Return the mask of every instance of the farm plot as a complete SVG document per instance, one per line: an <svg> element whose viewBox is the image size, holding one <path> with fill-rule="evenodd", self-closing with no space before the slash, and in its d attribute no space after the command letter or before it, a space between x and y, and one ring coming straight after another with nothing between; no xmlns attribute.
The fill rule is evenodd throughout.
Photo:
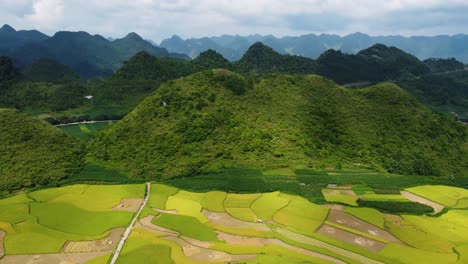
<svg viewBox="0 0 468 264"><path fill-rule="evenodd" d="M448 207L459 208L468 208L468 189L438 185L425 185L404 189L409 192L425 198Z"/></svg>
<svg viewBox="0 0 468 264"><path fill-rule="evenodd" d="M1 261L10 261L18 263L28 262L31 254L45 263L57 263L65 261L73 263L87 260L103 255L96 250L107 254L114 248L122 232L121 228L127 225L133 214L129 211L117 211L112 209L130 199L141 199L144 194L144 186L134 185L108 185L104 186L92 185L74 185L59 188L47 189L0 200L0 227L6 234L3 242L6 256Z"/></svg>
<svg viewBox="0 0 468 264"><path fill-rule="evenodd" d="M359 197L352 191L354 190L340 189L332 189L328 188L322 190L322 193L324 197L327 202L334 202L346 204L354 206L357 206L356 200L357 201Z"/></svg>

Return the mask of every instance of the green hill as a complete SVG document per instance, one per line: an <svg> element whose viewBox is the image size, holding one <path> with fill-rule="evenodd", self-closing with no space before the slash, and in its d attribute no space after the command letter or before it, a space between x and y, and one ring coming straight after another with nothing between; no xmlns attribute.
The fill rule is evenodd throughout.
<svg viewBox="0 0 468 264"><path fill-rule="evenodd" d="M223 70L213 70L196 74L164 84L121 121L102 133L90 144L89 149L92 156L103 159L138 178L172 177L216 170L226 167L269 168L303 166L311 167L352 165L357 163L394 173L448 176L466 170L468 162L467 143L467 130L462 125L435 114L399 87L386 83L363 89L350 90L340 87L331 81L319 76L294 76L277 74L252 82L239 75Z"/></svg>
<svg viewBox="0 0 468 264"><path fill-rule="evenodd" d="M39 59L30 66L23 71L24 78L28 80L40 82L58 82L75 81L79 79L79 75L67 66L50 59Z"/></svg>
<svg viewBox="0 0 468 264"><path fill-rule="evenodd" d="M70 177L81 169L82 163L82 147L78 142L60 130L52 126L45 122L15 110L9 109L0 109L0 120L1 124L0 131L0 193L25 187L33 187L39 185L57 184L60 180Z"/></svg>

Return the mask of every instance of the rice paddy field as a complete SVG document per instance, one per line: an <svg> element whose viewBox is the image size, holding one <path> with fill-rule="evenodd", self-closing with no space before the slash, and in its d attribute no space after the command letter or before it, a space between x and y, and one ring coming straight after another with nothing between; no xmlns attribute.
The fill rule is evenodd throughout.
<svg viewBox="0 0 468 264"><path fill-rule="evenodd" d="M220 191L195 192L160 183L153 183L146 205L139 216L118 258L117 263L370 263L440 263L457 264L468 263L468 209L463 205L468 196L466 189L437 185L425 185L404 189L420 198L444 205L444 212L437 214L393 214L373 208L359 207L356 201L360 199L382 202L407 202L408 198L397 193L380 193L374 188L366 186L340 185L329 186L321 189L326 203L318 204L299 196L278 191L267 192L236 193ZM75 263L104 264L109 262L124 231L142 203L145 195L145 184L111 185L89 185L79 184L20 194L0 201L0 245L0 263Z"/></svg>

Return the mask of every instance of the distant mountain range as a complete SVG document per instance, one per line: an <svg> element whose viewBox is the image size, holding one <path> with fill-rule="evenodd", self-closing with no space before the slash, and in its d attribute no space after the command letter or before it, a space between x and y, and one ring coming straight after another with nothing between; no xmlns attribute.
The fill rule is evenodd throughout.
<svg viewBox="0 0 468 264"><path fill-rule="evenodd" d="M414 55L420 59L435 58L446 58L453 57L465 63L468 63L468 35L459 34L452 36L443 35L439 36L416 36L412 37L394 36L370 36L366 34L356 33L342 37L337 35L322 34L320 35L309 34L295 37L289 36L277 38L272 35L261 36L263 35L239 36L224 35L219 37L211 37L183 39L175 35L161 42L160 47L166 48L169 52L184 53L194 59L200 53L208 49L212 49L218 52L230 61L238 61L254 42L261 42L280 53L285 54L299 55L315 59L319 57L324 51L331 49L340 50L345 53L355 54L360 51L378 43L390 46L394 46Z"/></svg>
<svg viewBox="0 0 468 264"><path fill-rule="evenodd" d="M189 59L186 55L170 53L164 48L157 47L145 40L135 33L130 33L124 38L111 41L99 35L91 35L86 32L58 32L51 37L37 31L17 31L8 25L4 25L0 30L0 55L5 55L14 59L17 66L24 68L31 65L36 61L40 59L52 59L69 67L77 72L84 78L105 77L109 76L122 65L128 59L141 51L145 51L152 55L159 57L172 57Z"/></svg>

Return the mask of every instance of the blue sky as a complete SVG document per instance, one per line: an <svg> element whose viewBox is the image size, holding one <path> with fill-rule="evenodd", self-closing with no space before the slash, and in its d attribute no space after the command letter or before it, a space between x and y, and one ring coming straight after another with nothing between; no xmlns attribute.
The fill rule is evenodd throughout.
<svg viewBox="0 0 468 264"><path fill-rule="evenodd" d="M444 34L451 35L459 33L468 34L468 0L171 0L17 0L0 0L0 24L9 24L18 29L37 29L50 35L60 30L76 31L81 30L116 38L125 36L129 32L137 32L145 38L159 42L163 39L176 34L184 38L209 36L227 34L272 34L276 36L329 33L344 35L360 31L372 35L435 35Z"/></svg>

